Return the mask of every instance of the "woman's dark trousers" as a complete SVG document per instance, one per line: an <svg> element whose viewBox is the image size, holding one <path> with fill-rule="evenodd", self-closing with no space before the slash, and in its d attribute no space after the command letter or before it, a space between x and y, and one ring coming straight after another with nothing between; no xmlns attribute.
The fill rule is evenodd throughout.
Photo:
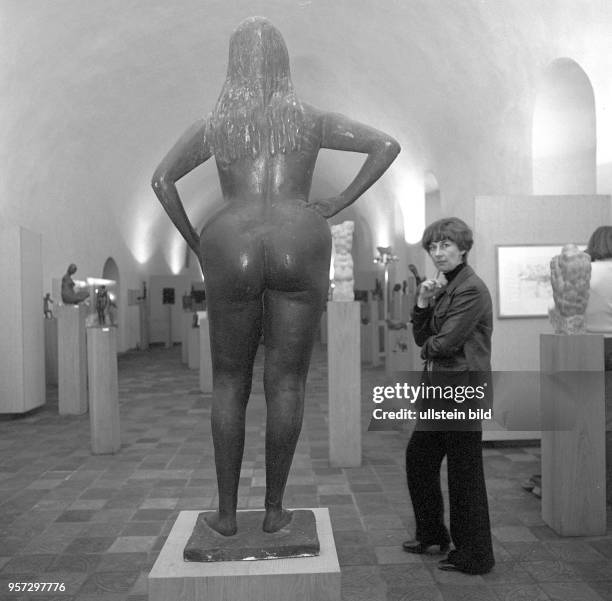
<svg viewBox="0 0 612 601"><path fill-rule="evenodd" d="M421 431L417 430L413 434L406 450L406 466L408 485L416 521L416 539L423 544L441 544L449 542L449 535L444 523L444 508L440 480L440 469L443 458L447 456L448 483L450 511L450 536L455 548L449 555L449 560L465 572L479 574L489 572L494 564L486 488L482 457L482 431Z"/></svg>

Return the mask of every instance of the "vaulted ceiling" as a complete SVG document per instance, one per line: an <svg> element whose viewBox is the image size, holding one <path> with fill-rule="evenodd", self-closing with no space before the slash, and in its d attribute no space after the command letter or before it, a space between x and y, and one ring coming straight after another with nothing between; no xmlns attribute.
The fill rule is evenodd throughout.
<svg viewBox="0 0 612 601"><path fill-rule="evenodd" d="M388 173L357 205L353 213L369 224L371 238L402 233L412 240L422 225L425 173L434 173L448 205L460 208L461 198L478 193L529 192L530 119L541 73L553 59L566 56L578 61L595 86L599 127L610 127L609 107L612 100L612 3L600 0L105 0L3 0L0 6L2 103L0 117L4 140L0 152L4 172L0 201L0 217L23 223L48 235L62 231L62 245L81 246L88 239L101 248L100 231L117 231L105 239L142 265L159 254L170 264L184 248L149 188L153 168L186 127L212 109L224 80L229 36L243 18L256 14L268 17L283 33L290 53L294 85L301 98L316 106L348 115L395 135L404 149ZM220 195L213 163L185 177L180 188L194 225L201 225ZM344 189L363 158L323 151L316 169L313 196ZM49 269L65 262L59 244L48 243ZM600 152L610 152L609 135L599 141Z"/></svg>

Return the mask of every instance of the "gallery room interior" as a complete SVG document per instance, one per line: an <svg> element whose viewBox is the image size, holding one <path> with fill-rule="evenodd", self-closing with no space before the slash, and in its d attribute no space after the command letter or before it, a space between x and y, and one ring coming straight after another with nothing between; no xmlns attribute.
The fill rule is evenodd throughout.
<svg viewBox="0 0 612 601"><path fill-rule="evenodd" d="M5 0L1 3L2 159L5 174L0 183L0 313L4 319L0 367L0 600L43 599L135 601L166 598L222 599L216 585L233 599L453 600L612 601L612 412L602 333L559 334L551 323L550 261L568 243L583 251L597 227L612 225L612 4L601 0L179 0L170 3L159 0ZM184 131L213 111L227 75L229 37L245 18L257 15L268 18L285 40L297 99L328 114L339 114L392 136L402 151L354 203L328 219L329 226L350 227L354 300L338 301L338 245L330 263L328 304L317 327L305 394L303 424L284 494L285 508L315 510L323 557L313 568L294 568L303 558L248 562L250 578L223 562L165 566L181 517L216 510L219 503L211 427L213 401L206 286L198 258L170 219L151 185L155 170ZM423 364L409 325L419 280L437 275L420 242L425 226L448 215L463 219L475 233L469 263L490 290L493 307L492 358L495 416L483 424L483 455L495 565L488 574L472 575L438 569L439 556L403 552L402 542L415 536L415 518L406 482L405 451L414 423L398 420L372 426L373 390L419 372ZM266 489L266 411L263 340L255 358L238 495L238 510L263 510ZM197 234L227 205L213 159L178 178L177 190ZM347 142L349 153L332 144L320 149L312 177L310 201L337 197L359 173L366 155ZM61 300L71 285L87 299ZM442 464L442 488L447 499L446 462ZM355 308L347 320L338 306Z"/></svg>

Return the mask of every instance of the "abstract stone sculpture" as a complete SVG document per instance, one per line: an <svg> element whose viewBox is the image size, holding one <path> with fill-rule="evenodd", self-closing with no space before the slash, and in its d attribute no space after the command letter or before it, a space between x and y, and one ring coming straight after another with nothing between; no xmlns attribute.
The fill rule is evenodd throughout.
<svg viewBox="0 0 612 601"><path fill-rule="evenodd" d="M334 278L333 301L354 301L353 259L351 254L354 229L354 221L346 221L340 224L331 226L331 230L335 254L333 263L334 269Z"/></svg>
<svg viewBox="0 0 612 601"><path fill-rule="evenodd" d="M325 113L300 101L291 83L288 52L280 32L266 19L254 16L242 22L231 37L227 77L212 115L193 123L164 158L153 176L152 187L170 218L200 260L204 275L210 331L214 386L211 419L219 497L219 510L206 518L207 525L221 535L230 536L237 531L236 513L238 487L245 436L245 412L250 393L254 360L263 331L265 348L264 383L267 408L266 441L266 482L264 531L272 534L290 523L291 513L283 509L282 499L302 423L305 384L312 348L328 292L331 237L327 219L351 204L383 174L400 150L396 141L386 134L335 113ZM225 204L204 226L199 236L185 211L176 186L178 180L214 155ZM358 175L340 195L313 201L308 200L316 158L321 147L368 154Z"/></svg>
<svg viewBox="0 0 612 601"><path fill-rule="evenodd" d="M587 253L580 251L575 244L567 244L562 249L561 255L554 256L550 263L551 275L551 282L555 307L548 310L550 320L557 334L577 334L585 332L584 314L588 303L591 271L591 258Z"/></svg>
<svg viewBox="0 0 612 601"><path fill-rule="evenodd" d="M75 290L76 285L72 277L77 270L77 266L73 263L68 266L66 274L62 277L61 286L61 292L62 302L65 304L78 304L85 300L89 297L89 292L86 290Z"/></svg>

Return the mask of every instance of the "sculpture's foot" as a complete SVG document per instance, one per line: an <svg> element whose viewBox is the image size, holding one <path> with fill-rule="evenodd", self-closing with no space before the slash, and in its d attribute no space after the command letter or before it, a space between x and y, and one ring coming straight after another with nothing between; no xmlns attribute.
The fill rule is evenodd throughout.
<svg viewBox="0 0 612 601"><path fill-rule="evenodd" d="M267 509L263 524L263 530L268 533L274 533L286 526L292 520L292 512L282 509Z"/></svg>
<svg viewBox="0 0 612 601"><path fill-rule="evenodd" d="M231 536L237 533L236 517L221 517L217 511L213 514L205 517L205 521L209 527L224 536Z"/></svg>

